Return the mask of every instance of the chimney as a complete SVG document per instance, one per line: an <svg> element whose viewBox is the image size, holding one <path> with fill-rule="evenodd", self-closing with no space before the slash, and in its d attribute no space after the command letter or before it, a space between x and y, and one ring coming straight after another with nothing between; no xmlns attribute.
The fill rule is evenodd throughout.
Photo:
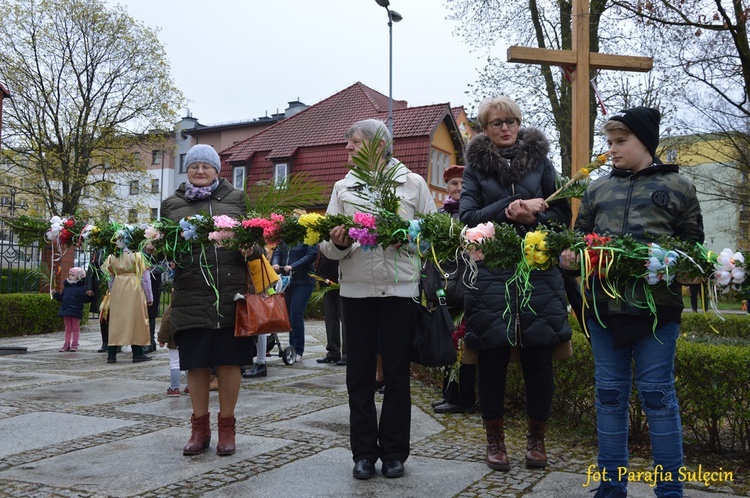
<svg viewBox="0 0 750 498"><path fill-rule="evenodd" d="M288 106L285 110L284 117L288 118L308 108L309 106L303 103L298 100L288 102Z"/></svg>

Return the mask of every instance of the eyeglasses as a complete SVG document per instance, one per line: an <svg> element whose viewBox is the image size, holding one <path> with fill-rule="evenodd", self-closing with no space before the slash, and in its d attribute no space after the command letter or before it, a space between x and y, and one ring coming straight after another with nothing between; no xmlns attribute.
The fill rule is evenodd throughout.
<svg viewBox="0 0 750 498"><path fill-rule="evenodd" d="M193 164L187 167L187 171L192 172L196 172L200 170L204 171L208 171L214 167L210 165L201 165Z"/></svg>
<svg viewBox="0 0 750 498"><path fill-rule="evenodd" d="M508 118L510 119L502 120L499 119L489 122L489 126L495 129L501 129L504 123L510 128L513 128L521 122L516 118Z"/></svg>

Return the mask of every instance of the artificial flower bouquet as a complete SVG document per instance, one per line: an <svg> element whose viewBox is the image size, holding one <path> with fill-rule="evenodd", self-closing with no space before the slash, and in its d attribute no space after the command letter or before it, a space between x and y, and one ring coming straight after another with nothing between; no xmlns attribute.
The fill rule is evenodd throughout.
<svg viewBox="0 0 750 498"><path fill-rule="evenodd" d="M497 268L512 269L519 262L521 255L521 238L510 224L498 224L494 222L480 223L475 227L463 229L464 246L474 261L483 261L485 266L492 271Z"/></svg>
<svg viewBox="0 0 750 498"><path fill-rule="evenodd" d="M591 172L592 172L606 165L609 157L609 152L599 155L591 162L584 167L580 169L570 178L560 177L560 184L562 184L555 192L544 200L549 203L554 200L570 198L582 198L588 186Z"/></svg>
<svg viewBox="0 0 750 498"><path fill-rule="evenodd" d="M458 258L463 244L462 232L465 226L462 222L446 213L436 212L425 215L422 219L411 221L409 229L409 240L413 250L418 251L420 256L432 258L438 262L448 260L454 261Z"/></svg>

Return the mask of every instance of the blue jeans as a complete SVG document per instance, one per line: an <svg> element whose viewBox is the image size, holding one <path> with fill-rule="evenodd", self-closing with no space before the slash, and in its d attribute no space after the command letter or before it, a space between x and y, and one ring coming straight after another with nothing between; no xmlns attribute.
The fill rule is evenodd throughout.
<svg viewBox="0 0 750 498"><path fill-rule="evenodd" d="M303 355L305 342L305 333L304 314L311 295L314 289L314 285L296 285L290 284L285 291L285 300L289 314L291 327L289 342L294 349L297 355Z"/></svg>
<svg viewBox="0 0 750 498"><path fill-rule="evenodd" d="M621 478L623 482L618 482L618 468L628 468L628 429L629 415L628 408L632 382L632 361L635 361L636 385L641 403L647 418L655 468L661 465L664 478L671 472L672 481L664 480L657 481L655 492L657 497L682 497L683 484L679 480L678 470L683 464L682 427L674 385L674 361L676 342L679 332L679 323L669 321L656 330L656 337L651 333L629 345L617 349L613 348L613 332L604 328L595 320L589 320L588 324L595 363L597 426L599 445L598 465L603 469L607 469L607 476L615 487L626 490L627 475Z"/></svg>

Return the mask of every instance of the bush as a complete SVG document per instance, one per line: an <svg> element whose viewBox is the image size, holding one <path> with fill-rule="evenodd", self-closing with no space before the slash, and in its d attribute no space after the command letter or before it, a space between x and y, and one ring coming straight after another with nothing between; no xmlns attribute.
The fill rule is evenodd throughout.
<svg viewBox="0 0 750 498"><path fill-rule="evenodd" d="M703 344L680 340L678 344L675 366L676 374L676 385L681 407L682 421L685 428L697 442L701 443L713 452L721 452L727 450L746 452L750 451L750 349L742 346L734 346Z"/></svg>
<svg viewBox="0 0 750 498"><path fill-rule="evenodd" d="M701 313L683 316L683 337L678 340L675 361L676 388L686 440L697 444L711 452L718 453L729 451L741 452L746 455L750 453L750 349L746 346L723 345L695 342L708 333L717 335L706 326L706 319ZM573 330L573 355L569 360L554 362L555 386L552 409L554 416L577 428L585 427L593 432L596 426L594 363L591 347L577 323L571 319ZM525 392L520 365L510 364L506 388L506 410L523 415L525 404ZM649 442L647 422L634 385L631 391L629 415L631 442L637 444ZM728 315L725 323L716 318L710 322L724 334L748 338L747 330L750 319L744 315ZM441 369L429 369L413 364L412 371L416 376L439 389L443 386Z"/></svg>
<svg viewBox="0 0 750 498"><path fill-rule="evenodd" d="M58 317L59 303L51 299L48 294L0 294L0 309L4 310L3 319L0 325L0 337L11 337L27 335L41 334L63 330L64 326L62 317Z"/></svg>
<svg viewBox="0 0 750 498"><path fill-rule="evenodd" d="M35 293L39 291L39 282L34 270L10 268L3 268L0 272L0 293L10 293L33 292Z"/></svg>
<svg viewBox="0 0 750 498"><path fill-rule="evenodd" d="M681 329L681 333L685 338L707 342L716 342L715 339L721 339L732 338L750 341L750 317L746 313L740 314L723 314L721 318L712 313L707 314L699 313L686 313L682 315Z"/></svg>

